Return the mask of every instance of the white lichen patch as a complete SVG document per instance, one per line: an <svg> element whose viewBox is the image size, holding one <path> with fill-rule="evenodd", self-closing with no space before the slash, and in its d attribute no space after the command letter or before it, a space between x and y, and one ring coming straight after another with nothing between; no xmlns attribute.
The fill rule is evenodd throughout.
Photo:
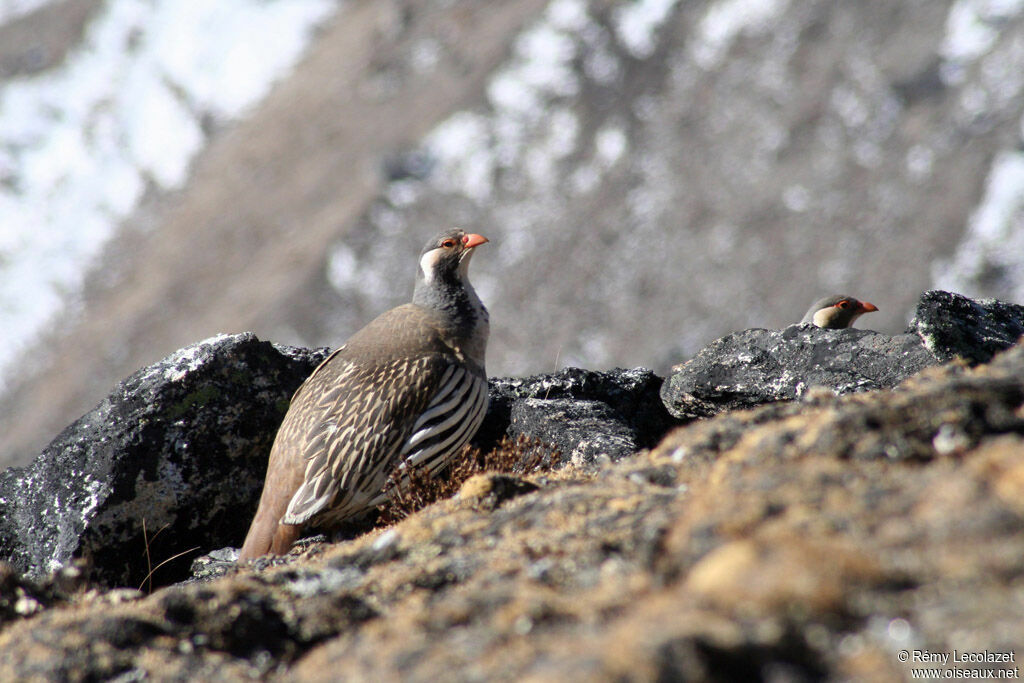
<svg viewBox="0 0 1024 683"><path fill-rule="evenodd" d="M84 472L73 472L68 475L79 483L74 490L76 500L69 500L67 496L68 490L58 488L50 504L38 512L40 522L51 529L51 533L46 534L43 542L49 551L50 557L42 568L44 572L56 572L65 566L57 559L57 555L64 556L68 544L74 544L81 529L90 523L96 511L108 497L110 491L109 484L105 481L97 479ZM21 482L24 491L37 491L41 488L38 476L28 475ZM69 515L68 510L74 510L77 514Z"/></svg>
<svg viewBox="0 0 1024 683"><path fill-rule="evenodd" d="M204 362L202 356L210 348L228 339L232 336L223 333L208 338L177 351L163 360L157 367L163 367L163 378L170 382L176 382L181 380L190 373L198 369Z"/></svg>
<svg viewBox="0 0 1024 683"><path fill-rule="evenodd" d="M86 499L80 507L83 519L87 520L90 519L93 513L106 498L109 493L109 485L106 481L97 479L92 477L87 474L83 474L81 478L82 488L86 493Z"/></svg>

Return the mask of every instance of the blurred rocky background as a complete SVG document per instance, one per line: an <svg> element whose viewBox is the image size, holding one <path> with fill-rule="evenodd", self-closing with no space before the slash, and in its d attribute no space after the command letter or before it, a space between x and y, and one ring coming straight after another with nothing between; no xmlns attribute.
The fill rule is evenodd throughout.
<svg viewBox="0 0 1024 683"><path fill-rule="evenodd" d="M826 293L846 292L881 307L858 324L892 334L902 332L922 291L934 287L1021 303L1024 298L1024 1L928 0L846 2L770 0L619 1L295 0L180 3L170 0L0 0L0 321L4 394L0 407L0 465L27 463L65 426L97 404L117 382L179 348L222 332L254 331L261 339L306 346L333 346L385 308L408 299L420 243L440 226L458 224L492 238L473 263L474 282L493 314L489 375L545 373L573 365L593 369L646 366L661 373L723 334L750 327L779 328L800 319L809 302Z"/></svg>

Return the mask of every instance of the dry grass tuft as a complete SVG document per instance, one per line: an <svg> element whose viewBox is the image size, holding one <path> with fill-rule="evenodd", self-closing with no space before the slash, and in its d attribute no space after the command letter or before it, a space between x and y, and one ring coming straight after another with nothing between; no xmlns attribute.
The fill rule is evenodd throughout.
<svg viewBox="0 0 1024 683"><path fill-rule="evenodd" d="M425 468L416 468L407 471L397 466L389 476L385 488L390 500L378 507L377 526L388 526L439 500L451 497L458 491L464 482L473 476L485 472L494 472L524 475L548 470L560 462L560 452L554 447L538 439L521 435L514 441L505 436L493 450L486 453L468 445L454 458L452 464L436 477L431 477Z"/></svg>

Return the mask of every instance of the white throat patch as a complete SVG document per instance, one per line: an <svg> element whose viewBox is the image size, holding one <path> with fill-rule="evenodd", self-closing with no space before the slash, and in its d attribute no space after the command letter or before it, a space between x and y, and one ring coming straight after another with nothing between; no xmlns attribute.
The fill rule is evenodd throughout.
<svg viewBox="0 0 1024 683"><path fill-rule="evenodd" d="M830 307L816 311L813 317L813 324L818 327L825 328L830 322L834 314Z"/></svg>
<svg viewBox="0 0 1024 683"><path fill-rule="evenodd" d="M423 254L420 260L420 266L425 282L429 284L433 282L434 278L434 273L437 264L443 253L443 249L437 248L429 251Z"/></svg>

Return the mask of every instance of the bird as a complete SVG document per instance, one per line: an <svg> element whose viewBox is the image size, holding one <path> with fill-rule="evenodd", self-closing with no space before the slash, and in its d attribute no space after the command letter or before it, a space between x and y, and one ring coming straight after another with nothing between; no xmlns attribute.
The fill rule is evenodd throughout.
<svg viewBox="0 0 1024 683"><path fill-rule="evenodd" d="M477 247L488 242L486 237L455 228L440 232L426 244L420 255L412 301L383 313L354 334L319 365L295 393L272 445L261 499L239 554L239 563L265 555L284 555L307 528L329 530L387 500L384 485L395 468L425 468L432 475L440 471L480 428L489 401L484 357L489 333L489 315L468 279L468 265Z"/></svg>
<svg viewBox="0 0 1024 683"><path fill-rule="evenodd" d="M868 302L862 302L853 297L845 295L832 295L817 300L808 310L800 322L804 324L809 323L821 328L836 329L850 328L858 317L865 313L879 311L876 306Z"/></svg>

